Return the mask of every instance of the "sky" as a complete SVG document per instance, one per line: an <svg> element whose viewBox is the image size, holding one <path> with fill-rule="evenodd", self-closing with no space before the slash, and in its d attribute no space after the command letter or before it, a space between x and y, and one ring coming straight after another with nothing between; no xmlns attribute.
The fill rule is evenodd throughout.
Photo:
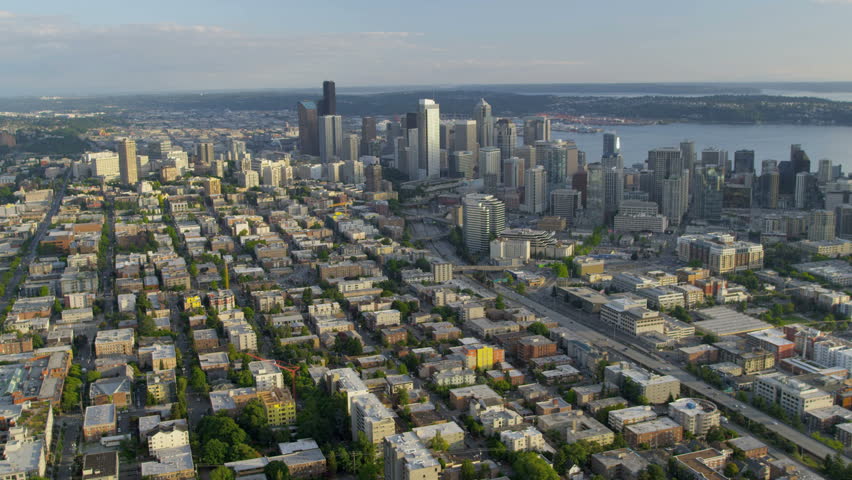
<svg viewBox="0 0 852 480"><path fill-rule="evenodd" d="M0 5L0 96L48 95L316 87L325 79L334 79L343 94L347 86L496 84L511 83L736 82L765 81L852 81L852 28L852 0L541 0L535 1L473 0L383 1L207 0L135 1L4 0Z"/></svg>

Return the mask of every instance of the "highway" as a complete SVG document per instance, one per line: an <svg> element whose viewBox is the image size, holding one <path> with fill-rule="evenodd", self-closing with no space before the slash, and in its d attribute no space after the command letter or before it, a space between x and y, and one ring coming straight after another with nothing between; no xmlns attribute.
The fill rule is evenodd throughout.
<svg viewBox="0 0 852 480"><path fill-rule="evenodd" d="M18 285L25 276L28 271L28 267L32 262L36 254L37 247L49 228L52 218L58 211L65 194L67 184L71 174L71 169L67 167L63 180L62 187L54 192L54 196L53 203L31 239L29 250L21 260L20 264L6 288L4 296L0 300L0 311L4 310L12 298L16 297L17 293Z"/></svg>
<svg viewBox="0 0 852 480"><path fill-rule="evenodd" d="M791 440L803 450L821 459L829 455L836 455L836 451L805 434L776 420L767 414L724 393L697 379L686 371L654 354L649 354L639 349L628 339L618 336L599 324L594 328L587 324L589 319L585 319L575 311L570 311L571 319L565 314L558 312L527 296L520 295L512 290L496 284L494 290L507 299L523 305L539 315L546 316L579 335L595 345L606 347L639 364L658 373L670 375L678 379L683 386L714 402L719 406L732 411L738 411L752 421L761 423L769 430ZM560 310L567 312L570 307L566 305L559 305ZM844 461L848 462L852 461L844 455ZM582 323L574 319L586 320Z"/></svg>

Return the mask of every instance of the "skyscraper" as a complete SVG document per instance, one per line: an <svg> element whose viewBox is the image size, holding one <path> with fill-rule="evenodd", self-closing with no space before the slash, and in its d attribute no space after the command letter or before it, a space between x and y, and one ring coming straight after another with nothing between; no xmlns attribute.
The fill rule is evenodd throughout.
<svg viewBox="0 0 852 480"><path fill-rule="evenodd" d="M454 135L454 150L459 151L466 151L475 152L477 149L477 125L475 121L471 120L460 120L455 122Z"/></svg>
<svg viewBox="0 0 852 480"><path fill-rule="evenodd" d="M819 191L817 178L813 174L804 171L796 174L795 179L795 189L794 196L795 208L800 209L805 209L810 210L819 207Z"/></svg>
<svg viewBox="0 0 852 480"><path fill-rule="evenodd" d="M420 164L419 159L420 150L419 145L420 139L418 125L418 112L410 112L406 114L404 130L406 144L405 155L405 161L400 169L407 174L409 180L415 180L419 179L419 168Z"/></svg>
<svg viewBox="0 0 852 480"><path fill-rule="evenodd" d="M552 191L550 195L550 211L552 215L558 216L569 219L573 219L578 211L581 207L581 192L574 189L558 189Z"/></svg>
<svg viewBox="0 0 852 480"><path fill-rule="evenodd" d="M494 146L494 121L491 106L482 97L474 108L473 117L476 123L477 135L476 137L480 147Z"/></svg>
<svg viewBox="0 0 852 480"><path fill-rule="evenodd" d="M778 207L778 201L780 178L779 171L774 167L768 170L765 162L759 181L759 203L762 208L767 208L774 209Z"/></svg>
<svg viewBox="0 0 852 480"><path fill-rule="evenodd" d="M662 213L668 218L670 225L676 226L680 224L688 206L688 194L687 180L681 176L673 175L663 180L662 191L663 202L662 203Z"/></svg>
<svg viewBox="0 0 852 480"><path fill-rule="evenodd" d="M469 252L476 254L488 251L491 238L505 231L505 204L491 195L474 193L464 196L462 214L464 239Z"/></svg>
<svg viewBox="0 0 852 480"><path fill-rule="evenodd" d="M241 160L247 155L246 142L232 138L228 138L226 142L227 152L230 161L236 161Z"/></svg>
<svg viewBox="0 0 852 480"><path fill-rule="evenodd" d="M705 219L711 221L720 221L723 202L723 191L724 179L722 175L721 170L714 166L708 166L706 167L696 167L694 174L695 180L693 181L694 191L693 210L696 218Z"/></svg>
<svg viewBox="0 0 852 480"><path fill-rule="evenodd" d="M621 154L616 153L602 156L601 162L604 168L616 168L623 169L624 165L623 158Z"/></svg>
<svg viewBox="0 0 852 480"><path fill-rule="evenodd" d="M479 175L483 180L486 190L494 190L500 182L501 169L500 150L496 147L484 147L480 148L479 159Z"/></svg>
<svg viewBox="0 0 852 480"><path fill-rule="evenodd" d="M522 209L526 212L533 214L540 214L545 212L547 203L546 172L541 165L531 169L527 169L525 173L525 194Z"/></svg>
<svg viewBox="0 0 852 480"><path fill-rule="evenodd" d="M419 146L419 155L418 159L421 172L419 176L421 178L436 177L440 176L440 116L439 105L430 99L419 99L418 122Z"/></svg>
<svg viewBox="0 0 852 480"><path fill-rule="evenodd" d="M122 139L118 145L119 162L120 178L123 185L135 185L138 180L137 170L136 147L135 141L128 139Z"/></svg>
<svg viewBox="0 0 852 480"><path fill-rule="evenodd" d="M548 117L540 116L533 117L527 117L524 121L524 145L534 145L536 141L551 141L551 122Z"/></svg>
<svg viewBox="0 0 852 480"><path fill-rule="evenodd" d="M652 198L662 209L663 205L663 180L674 175L681 176L683 169L683 164L680 150L675 148L660 148L649 151L648 156L648 166L654 173L654 188Z"/></svg>
<svg viewBox="0 0 852 480"><path fill-rule="evenodd" d="M830 182L832 179L833 174L832 161L829 159L819 159L818 178L819 182L824 184Z"/></svg>
<svg viewBox="0 0 852 480"><path fill-rule="evenodd" d="M451 122L446 123L442 123L440 127L440 146L442 150L446 150L448 154L452 153L455 150L454 145L454 132L455 124Z"/></svg>
<svg viewBox="0 0 852 480"><path fill-rule="evenodd" d="M159 160L161 161L166 159L170 151L171 153L172 147L171 140L167 139L151 143L148 146L148 152L150 160Z"/></svg>
<svg viewBox="0 0 852 480"><path fill-rule="evenodd" d="M473 179L475 170L474 159L474 155L472 151L461 151L457 150L450 155L449 160L449 169L452 177L457 178Z"/></svg>
<svg viewBox="0 0 852 480"><path fill-rule="evenodd" d="M321 162L326 163L339 159L342 151L343 138L342 125L342 118L338 115L325 115L318 118L318 123L319 153Z"/></svg>
<svg viewBox="0 0 852 480"><path fill-rule="evenodd" d="M502 175L503 183L506 187L515 188L524 186L525 182L525 162L522 158L516 157L511 157L503 162Z"/></svg>
<svg viewBox="0 0 852 480"><path fill-rule="evenodd" d="M516 146L515 151L515 155L520 158L524 160L526 168L531 168L537 165L535 153L536 153L534 145L525 145L520 146Z"/></svg>
<svg viewBox="0 0 852 480"><path fill-rule="evenodd" d="M210 165L215 158L214 151L214 145L211 143L204 142L198 144L196 148L197 163L204 165Z"/></svg>
<svg viewBox="0 0 852 480"><path fill-rule="evenodd" d="M615 155L620 153L620 140L618 136L613 132L608 132L603 134L603 151L602 156L607 157Z"/></svg>
<svg viewBox="0 0 852 480"><path fill-rule="evenodd" d="M366 178L365 187L366 191L371 192L382 192L382 168L380 164L374 163L365 167L365 174Z"/></svg>
<svg viewBox="0 0 852 480"><path fill-rule="evenodd" d="M715 167L727 177L730 173L728 152L720 149L711 147L701 151L701 164L706 167L711 166Z"/></svg>
<svg viewBox="0 0 852 480"><path fill-rule="evenodd" d="M815 241L831 241L836 239L836 225L835 212L827 210L813 210L808 217L808 240Z"/></svg>
<svg viewBox="0 0 852 480"><path fill-rule="evenodd" d="M300 101L297 106L299 122L299 133L300 151L305 154L312 155L319 155L318 136L318 113L316 103L309 101Z"/></svg>
<svg viewBox="0 0 852 480"><path fill-rule="evenodd" d="M589 166L587 165L585 169L579 172L572 177L572 188L580 192L581 196L581 202L583 207L586 208L588 201L588 193L587 189L588 183L588 174Z"/></svg>
<svg viewBox="0 0 852 480"><path fill-rule="evenodd" d="M560 141L557 143L566 149L566 164L567 174L569 178L578 172L580 168L580 158L581 152L574 141L570 140Z"/></svg>
<svg viewBox="0 0 852 480"><path fill-rule="evenodd" d="M803 172L810 172L810 160L806 152L802 149L800 144L793 144L791 147L791 151L790 162L791 160L794 175Z"/></svg>
<svg viewBox="0 0 852 480"><path fill-rule="evenodd" d="M366 117L362 117L361 136L361 140L360 151L361 155L371 155L373 154L370 147L372 143L377 137L376 118L368 116Z"/></svg>
<svg viewBox="0 0 852 480"><path fill-rule="evenodd" d="M680 143L680 149L683 168L692 171L694 166L696 162L696 156L695 143L690 140L686 140Z"/></svg>
<svg viewBox="0 0 852 480"><path fill-rule="evenodd" d="M604 214L606 222L610 222L616 213L618 213L623 197L624 179L624 173L623 169L616 166L606 167L602 165L604 172Z"/></svg>
<svg viewBox="0 0 852 480"><path fill-rule="evenodd" d="M345 161L348 160L357 160L359 157L359 151L360 139L357 134L348 134L343 136L342 147L340 154L340 158Z"/></svg>
<svg viewBox="0 0 852 480"><path fill-rule="evenodd" d="M754 165L755 157L754 150L737 150L734 154L734 173L754 173L755 171Z"/></svg>
<svg viewBox="0 0 852 480"><path fill-rule="evenodd" d="M604 174L603 166L598 162L587 165L586 175L587 173L586 193L587 197L586 204L586 217L591 221L594 226L603 225L605 212L605 197Z"/></svg>
<svg viewBox="0 0 852 480"><path fill-rule="evenodd" d="M544 167L547 174L547 179L552 188L563 188L569 185L570 177L568 171L568 150L564 145L539 141L536 146L536 157L540 159L539 165Z"/></svg>
<svg viewBox="0 0 852 480"><path fill-rule="evenodd" d="M792 162L788 160L785 160L778 163L778 169L780 180L779 193L785 195L795 195L796 174Z"/></svg>
<svg viewBox="0 0 852 480"><path fill-rule="evenodd" d="M323 81L323 97L320 103L320 109L319 116L330 115L336 115L336 101L335 82L331 81Z"/></svg>
<svg viewBox="0 0 852 480"><path fill-rule="evenodd" d="M509 119L502 118L496 121L496 146L501 150L501 159L504 160L511 158L514 154L517 138L516 125Z"/></svg>

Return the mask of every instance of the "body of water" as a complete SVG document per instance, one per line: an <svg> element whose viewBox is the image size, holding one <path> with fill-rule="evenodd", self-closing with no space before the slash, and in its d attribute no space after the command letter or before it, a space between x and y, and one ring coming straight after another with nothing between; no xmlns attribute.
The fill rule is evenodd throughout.
<svg viewBox="0 0 852 480"><path fill-rule="evenodd" d="M812 171L817 170L819 159L830 158L834 165L842 164L844 173L852 171L852 127L826 126L767 125L726 125L680 124L676 123L667 125L627 126L612 129L620 138L625 167L646 161L648 150L661 147L679 147L680 141L694 140L699 158L702 149L712 147L727 150L732 163L735 150L746 149L755 150L755 168L759 170L761 159L789 160L791 144L800 144L810 157ZM602 153L602 133L586 134L553 131L553 139L574 140L580 150L586 152L587 163L599 162Z"/></svg>

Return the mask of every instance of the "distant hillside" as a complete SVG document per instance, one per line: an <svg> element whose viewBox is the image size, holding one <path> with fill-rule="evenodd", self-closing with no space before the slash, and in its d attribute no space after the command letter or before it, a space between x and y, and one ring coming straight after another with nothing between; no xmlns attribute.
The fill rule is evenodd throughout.
<svg viewBox="0 0 852 480"><path fill-rule="evenodd" d="M467 88L463 89L440 89L355 95L338 95L338 112L348 116L401 114L416 110L419 98L434 98L441 106L442 113L470 115L476 101L483 96L491 105L496 116L520 116L539 113L597 116L608 116L669 122L823 124L852 125L852 103L831 101L819 98L754 95L720 95L693 97L661 96L626 97L530 95ZM317 98L290 92L263 91L259 92L230 92L203 94L163 94L51 99L26 98L0 99L0 111L26 112L40 110L68 111L69 110L119 112L123 111L250 110L269 111L293 109L299 100Z"/></svg>

